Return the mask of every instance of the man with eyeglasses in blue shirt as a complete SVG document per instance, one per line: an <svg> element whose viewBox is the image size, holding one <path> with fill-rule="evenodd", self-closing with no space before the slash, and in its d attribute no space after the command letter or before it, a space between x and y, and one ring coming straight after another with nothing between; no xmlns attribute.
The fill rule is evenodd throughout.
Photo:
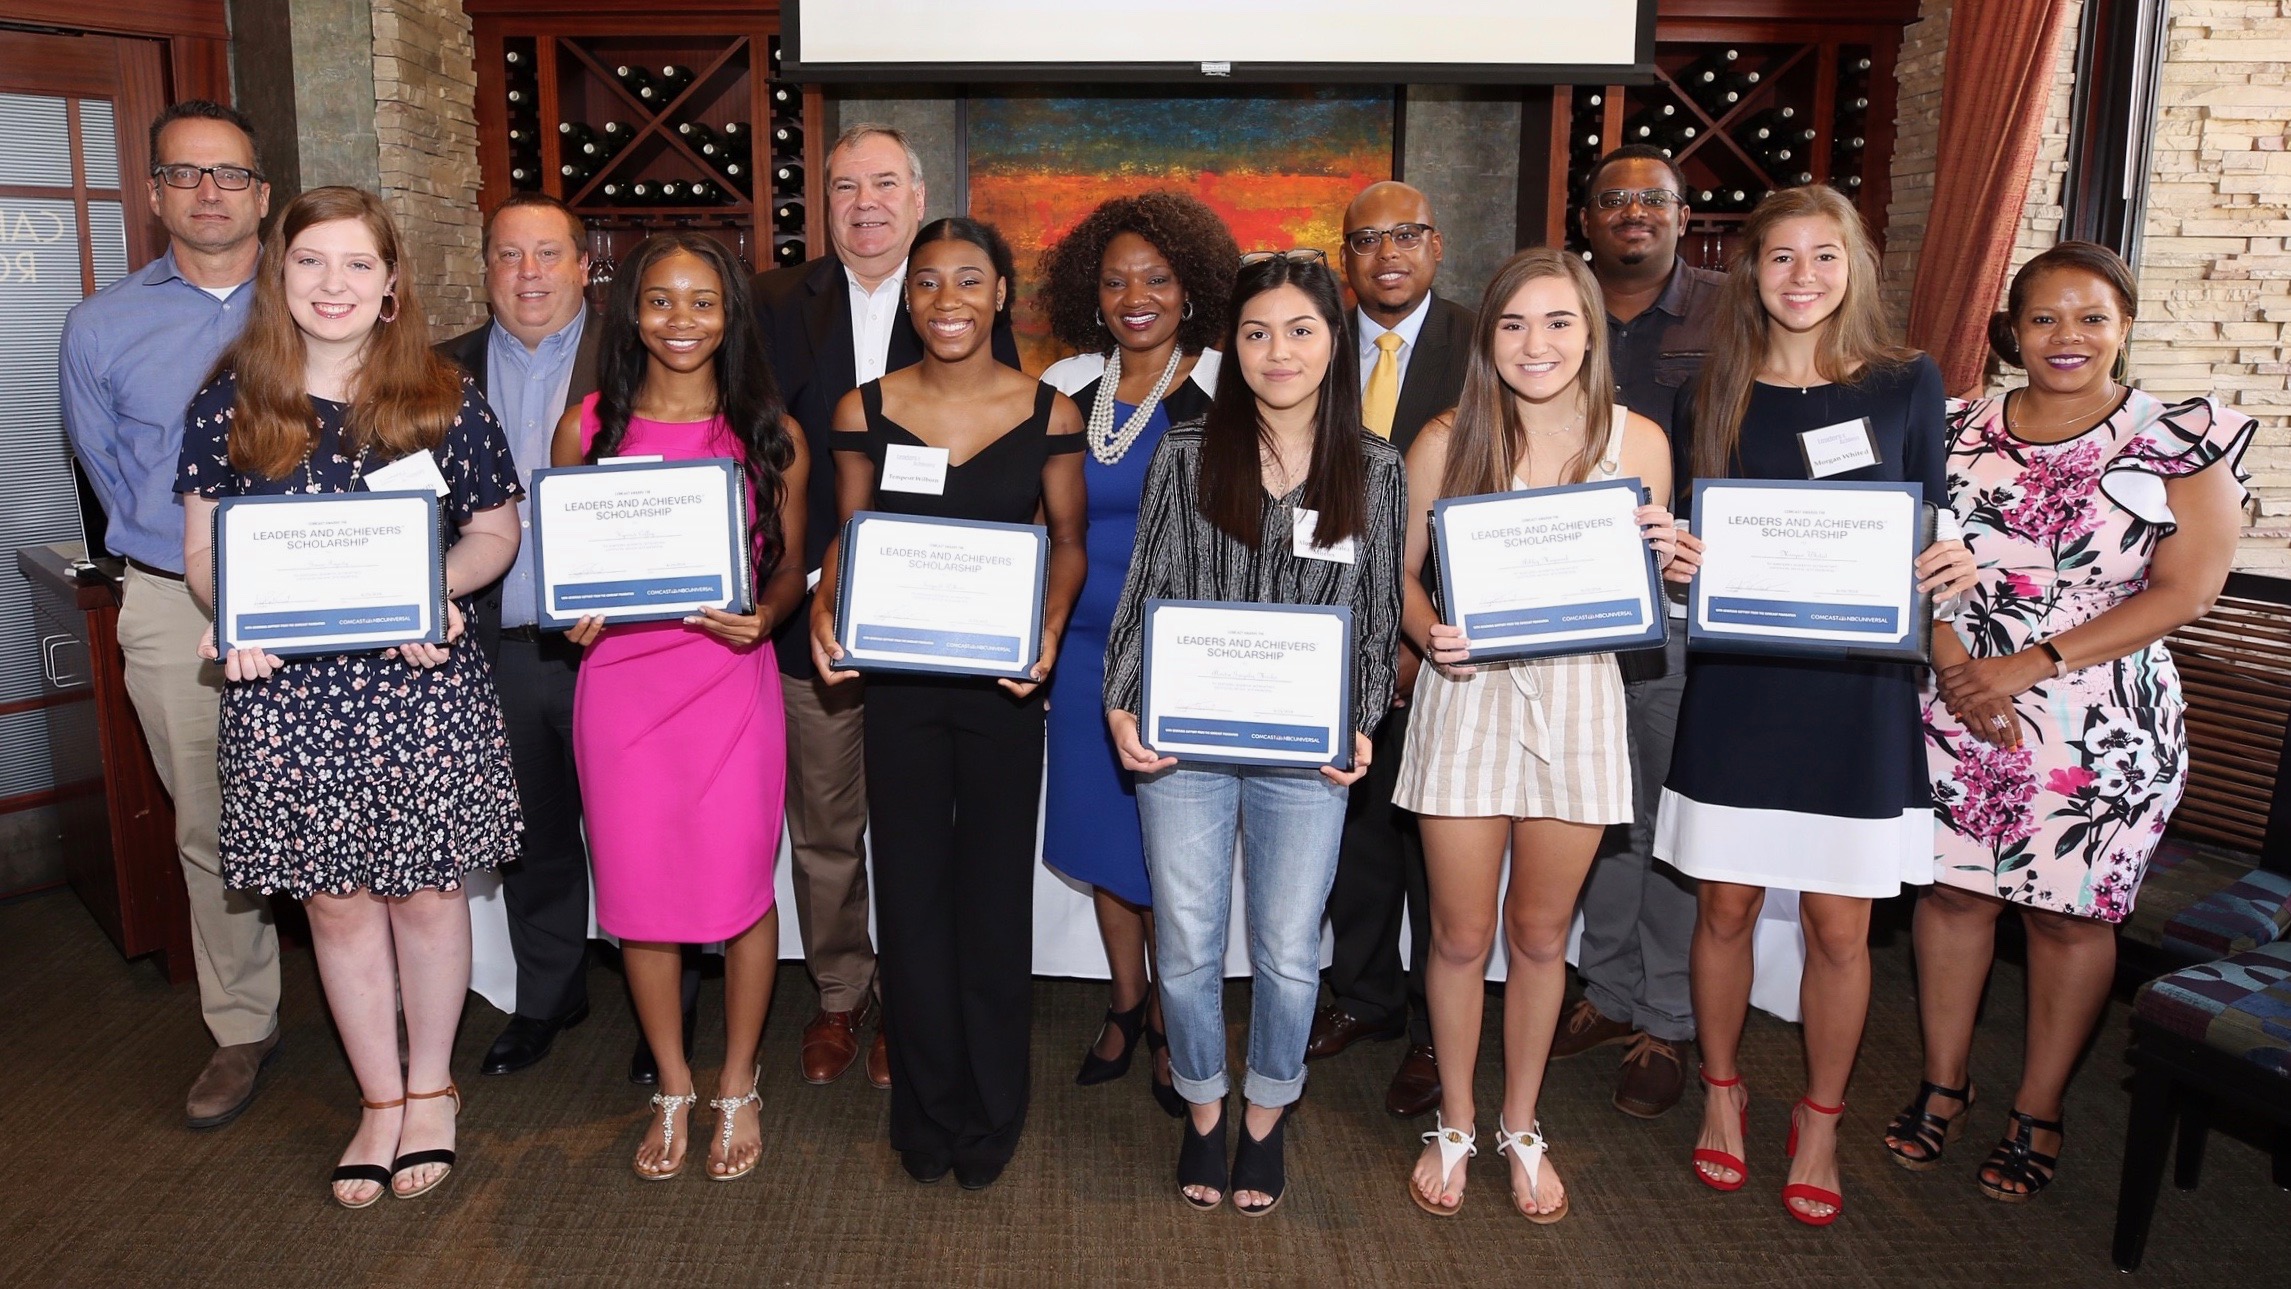
<svg viewBox="0 0 2291 1289"><path fill-rule="evenodd" d="M1550 1053L1555 1060L1610 1043L1627 1043L1612 1104L1637 1117L1658 1117L1678 1101L1684 1086L1684 1050L1696 1034L1688 978L1688 951L1697 910L1693 882L1650 857L1656 808L1667 772L1684 682L1684 621L1676 609L1667 651L1621 654L1635 805L1632 825L1612 830L1585 882L1578 970L1586 993L1562 1014ZM1589 178L1579 222L1603 293L1617 400L1674 434L1674 407L1708 353L1708 323L1724 277L1683 263L1677 251L1689 215L1682 176L1661 150L1630 144L1606 155ZM1684 493L1692 478L1681 469L1675 487ZM1684 463L1683 446L1674 443L1674 458Z"/></svg>
<svg viewBox="0 0 2291 1289"><path fill-rule="evenodd" d="M217 856L218 791L216 745L222 677L220 665L200 661L197 651L208 622L183 580L183 510L174 492L185 408L251 311L260 229L270 199L249 120L229 106L189 99L170 108L151 125L148 200L170 239L166 254L80 303L67 316L60 352L61 401L66 432L108 519L106 545L127 560L119 627L128 691L175 812L176 842L185 879L203 1017L218 1047L186 1097L189 1127L217 1128L237 1117L253 1099L258 1073L277 1052L279 979L276 933L267 903L253 894L225 890Z"/></svg>

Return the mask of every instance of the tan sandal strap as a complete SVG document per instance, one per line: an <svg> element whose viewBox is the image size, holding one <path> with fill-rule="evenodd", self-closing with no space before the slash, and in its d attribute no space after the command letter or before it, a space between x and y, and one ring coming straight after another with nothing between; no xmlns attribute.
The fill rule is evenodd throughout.
<svg viewBox="0 0 2291 1289"><path fill-rule="evenodd" d="M378 1102L370 1101L360 1098L360 1103L363 1108L370 1110L379 1110L402 1107L406 1103L406 1098L402 1096L395 1100Z"/></svg>
<svg viewBox="0 0 2291 1289"><path fill-rule="evenodd" d="M420 1093L408 1092L404 1095L407 1100L424 1099L433 1099L445 1097L452 1097L457 1113L463 1103L457 1085L450 1082L444 1089Z"/></svg>

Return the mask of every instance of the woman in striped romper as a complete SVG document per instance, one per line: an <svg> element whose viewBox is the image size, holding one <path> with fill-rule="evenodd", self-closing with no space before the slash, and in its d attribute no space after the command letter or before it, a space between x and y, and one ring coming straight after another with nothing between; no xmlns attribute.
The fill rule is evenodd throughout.
<svg viewBox="0 0 2291 1289"><path fill-rule="evenodd" d="M1473 1069L1481 1030L1484 970L1500 918L1508 957L1503 1027L1505 1076L1497 1149L1510 1157L1513 1204L1531 1222L1557 1222L1569 1209L1565 1189L1547 1162L1535 1106L1565 986L1564 948L1572 912L1604 828L1633 815L1623 688L1612 653L1462 666L1470 644L1460 628L1442 623L1420 580L1429 544L1428 524L1413 521L1407 531L1404 629L1432 663L1421 679L1394 802L1419 814L1430 883L1432 934L1427 990L1443 1093L1440 1118L1410 1180L1411 1197L1429 1213L1451 1215L1462 1203L1465 1159L1476 1153ZM1657 498L1671 495L1667 438L1654 423L1613 404L1603 299L1582 261L1546 247L1516 254L1496 275L1482 301L1460 405L1425 426L1406 458L1411 516L1427 516L1437 499L1634 477ZM1646 504L1636 518L1663 564L1673 560L1674 533L1667 510ZM1511 857L1509 889L1499 899L1507 848Z"/></svg>

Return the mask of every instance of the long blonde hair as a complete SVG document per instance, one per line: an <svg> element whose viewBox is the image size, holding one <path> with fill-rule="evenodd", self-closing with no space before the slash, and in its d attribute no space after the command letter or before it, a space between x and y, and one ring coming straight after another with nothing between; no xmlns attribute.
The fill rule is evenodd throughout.
<svg viewBox="0 0 2291 1289"><path fill-rule="evenodd" d="M1741 243L1712 313L1710 355L1701 369L1694 405L1694 474L1714 479L1731 474L1753 386L1769 352L1771 322L1760 296L1758 276L1767 241L1777 225L1796 218L1821 217L1835 224L1846 252L1848 275L1844 298L1825 324L1815 359L1817 372L1830 382L1853 385L1875 370L1895 368L1915 358L1918 352L1900 345L1879 301L1879 263L1858 211L1845 196L1825 184L1776 190L1760 202L1742 226Z"/></svg>
<svg viewBox="0 0 2291 1289"><path fill-rule="evenodd" d="M1487 494L1511 489L1514 467L1530 444L1517 407L1517 395L1500 377L1492 350L1502 311L1527 283L1544 278L1564 279L1575 289L1586 337L1585 354L1575 382L1585 417L1584 445L1577 456L1563 465L1560 477L1569 483L1582 482L1608 451L1614 428L1608 410L1614 399L1603 292L1581 258L1547 246L1517 252L1498 269L1483 295L1467 361L1467 370L1452 424L1441 488L1444 497Z"/></svg>
<svg viewBox="0 0 2291 1289"><path fill-rule="evenodd" d="M386 460L437 446L460 411L463 393L458 372L430 349L427 323L393 219L378 198L360 189L336 186L311 189L293 199L266 240L255 278L253 303L245 329L219 359L216 370L234 373L236 404L228 439L229 459L236 469L274 479L286 477L316 446L318 431L305 386L305 342L287 304L283 279L288 246L309 227L339 220L357 220L368 230L385 265L394 275L395 311L371 330L350 386L350 408L342 431L341 454L353 458L370 445Z"/></svg>

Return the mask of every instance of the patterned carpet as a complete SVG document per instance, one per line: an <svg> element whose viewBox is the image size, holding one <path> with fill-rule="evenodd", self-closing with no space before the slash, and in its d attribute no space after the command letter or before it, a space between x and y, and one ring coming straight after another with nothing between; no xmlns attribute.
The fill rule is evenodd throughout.
<svg viewBox="0 0 2291 1289"><path fill-rule="evenodd" d="M1974 1064L1985 1107L1942 1171L1914 1176L1883 1161L1876 1137L1914 1084L1917 1055L1906 934L1880 930L1875 1008L1847 1119L1846 1215L1826 1232L1800 1228L1780 1212L1781 1140L1797 1078L1796 1038L1786 1025L1754 1017L1744 1060L1754 1090L1750 1186L1733 1196L1708 1192L1688 1175L1697 1100L1650 1124L1607 1107L1614 1047L1556 1066L1542 1113L1573 1195L1573 1215L1545 1229L1511 1215L1493 1149L1474 1163L1464 1213L1446 1221L1422 1215L1402 1192L1422 1125L1388 1119L1380 1104L1399 1046L1367 1044L1313 1068L1313 1090L1289 1130L1292 1189L1281 1211L1262 1221L1188 1211L1171 1192L1178 1128L1152 1105L1141 1065L1122 1083L1081 1090L1070 1075L1104 998L1099 985L1045 980L1036 992L1035 1093L1026 1139L1003 1182L981 1193L912 1184L884 1145L885 1099L855 1073L824 1089L794 1076L797 1033L809 1010L800 971L784 972L765 1045L765 1167L738 1184L710 1185L697 1165L669 1185L640 1184L626 1167L642 1124L644 1094L622 1081L633 1030L617 975L592 967L593 1015L538 1068L503 1079L473 1074L502 1017L473 999L456 1058L468 1096L458 1174L435 1196L347 1213L326 1202L322 1181L355 1122L355 1089L325 1021L309 954L286 957L286 1045L253 1108L232 1127L201 1135L181 1127L181 1094L209 1051L191 985L169 988L150 965L122 962L68 892L0 904L0 1284L15 1285L973 1284L1374 1285L2005 1285L2122 1283L2106 1260L2125 1122L2125 1008L2117 1003L2072 1093L2062 1180L2035 1204L2013 1208L1981 1198L1970 1177L1999 1125L2018 1047L2020 973L2000 967ZM2291 1197L2268 1183L2266 1156L2246 1141L2216 1134L2200 1191L2163 1191L2140 1284L2281 1284ZM720 1047L720 1025L704 1019L698 1047L704 1070ZM1493 1072L1482 1068L1483 1106L1495 1105Z"/></svg>

